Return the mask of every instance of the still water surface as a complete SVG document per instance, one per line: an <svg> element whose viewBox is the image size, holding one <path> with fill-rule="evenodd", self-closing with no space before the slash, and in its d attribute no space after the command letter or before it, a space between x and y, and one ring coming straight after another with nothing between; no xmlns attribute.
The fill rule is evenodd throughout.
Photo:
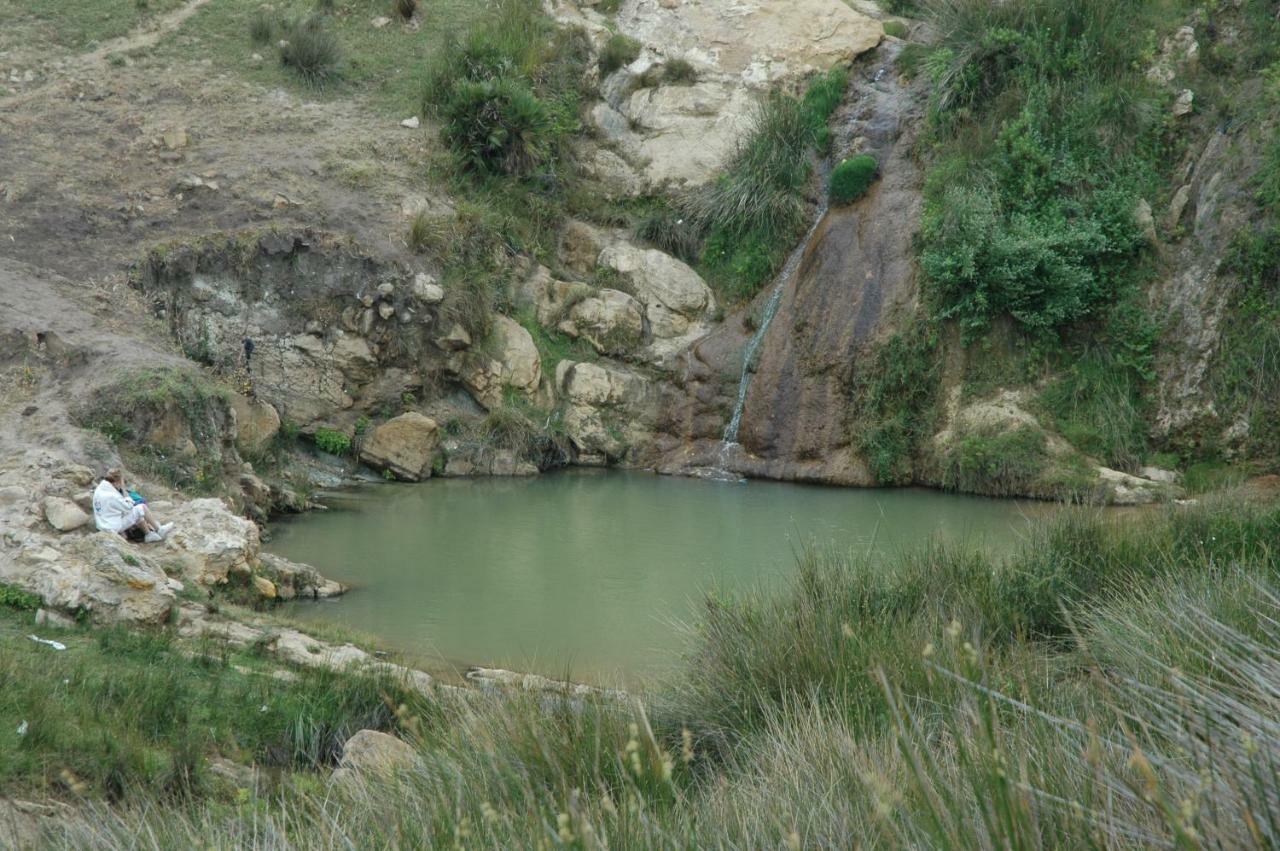
<svg viewBox="0 0 1280 851"><path fill-rule="evenodd" d="M352 584L356 590L335 601L294 605L299 618L335 622L378 636L418 661L492 665L588 679L625 680L661 669L677 658L685 640L672 624L690 621L704 592L783 587L794 570L796 549L809 544L880 556L936 538L1003 550L1011 546L1041 506L912 490L842 489L758 481L742 484L621 472L569 471L527 479L450 479L414 485L379 485L329 496L330 511L312 513L277 525L270 551L317 566L324 574Z"/></svg>

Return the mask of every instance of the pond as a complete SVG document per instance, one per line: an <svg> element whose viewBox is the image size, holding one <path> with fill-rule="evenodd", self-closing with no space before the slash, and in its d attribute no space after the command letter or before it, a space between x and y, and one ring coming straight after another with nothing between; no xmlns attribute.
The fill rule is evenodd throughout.
<svg viewBox="0 0 1280 851"><path fill-rule="evenodd" d="M268 550L318 567L324 574L355 586L351 594L333 601L294 604L291 613L302 619L332 622L373 634L420 664L487 665L595 681L625 682L672 664L686 643L676 624L692 622L705 592L783 587L794 570L796 550L809 544L880 556L936 538L1001 549L1010 548L1040 505L950 495L926 490L861 490L756 481L737 483L588 469L521 479L447 479L412 485L379 485L326 495L330 508L277 524Z"/></svg>

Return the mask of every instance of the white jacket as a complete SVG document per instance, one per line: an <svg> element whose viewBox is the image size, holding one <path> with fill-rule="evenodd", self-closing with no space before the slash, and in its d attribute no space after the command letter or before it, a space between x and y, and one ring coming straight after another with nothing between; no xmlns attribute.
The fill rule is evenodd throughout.
<svg viewBox="0 0 1280 851"><path fill-rule="evenodd" d="M137 523L139 512L131 498L117 490L114 485L104 479L98 485L93 494L93 507L95 523L99 530L119 533L131 527Z"/></svg>

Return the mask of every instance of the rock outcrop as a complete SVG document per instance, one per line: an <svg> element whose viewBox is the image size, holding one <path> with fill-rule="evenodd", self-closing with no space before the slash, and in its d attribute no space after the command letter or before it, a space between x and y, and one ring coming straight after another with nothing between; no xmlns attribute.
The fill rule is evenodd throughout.
<svg viewBox="0 0 1280 851"><path fill-rule="evenodd" d="M412 746L400 739L383 732L365 729L359 731L350 737L345 744L339 765L331 776L331 783L347 783L357 778L366 779L390 779L399 773L413 770L419 763L418 754Z"/></svg>
<svg viewBox="0 0 1280 851"><path fill-rule="evenodd" d="M642 45L640 57L602 82L603 100L592 109L591 122L638 177L633 185L650 187L703 183L714 175L750 126L755 106L763 92L775 85L794 83L810 73L824 71L874 48L883 39L882 23L837 0L795 0L785 3L762 0L729 3L724 0L626 0L617 14L617 31ZM553 5L562 20L584 27L602 41L609 36L603 22L589 10L561 2ZM593 168L606 184L626 192L629 179L615 166L602 162ZM688 64L696 80L685 74L669 81L663 69L676 60Z"/></svg>
<svg viewBox="0 0 1280 851"><path fill-rule="evenodd" d="M217 498L195 499L182 505L176 516L176 526L163 546L183 568L184 576L203 585L225 584L231 576L248 577L253 573L259 557L260 539L258 528L253 522L234 514Z"/></svg>
<svg viewBox="0 0 1280 851"><path fill-rule="evenodd" d="M540 356L529 332L514 320L502 315L495 315L493 329L488 346L469 351L450 362L450 367L480 404L490 409L502 406L504 391L510 390L527 399L536 398L542 377Z"/></svg>
<svg viewBox="0 0 1280 851"><path fill-rule="evenodd" d="M618 365L611 365L563 361L557 366L556 385L564 399L564 426L578 453L578 462L584 464L603 464L623 460L650 441L654 415L653 395L646 380L640 375Z"/></svg>

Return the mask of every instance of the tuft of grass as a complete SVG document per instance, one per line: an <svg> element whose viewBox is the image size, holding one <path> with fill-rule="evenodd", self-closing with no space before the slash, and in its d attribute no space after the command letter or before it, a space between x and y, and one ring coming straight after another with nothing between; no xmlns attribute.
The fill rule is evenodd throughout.
<svg viewBox="0 0 1280 851"><path fill-rule="evenodd" d="M433 218L425 211L419 211L411 220L406 237L407 247L416 254L421 254L427 251L433 243L432 229L435 225Z"/></svg>
<svg viewBox="0 0 1280 851"><path fill-rule="evenodd" d="M619 69L628 65L639 57L642 47L640 43L634 39L621 34L614 34L608 40L600 52L599 61L599 66L602 77L610 74Z"/></svg>
<svg viewBox="0 0 1280 851"><path fill-rule="evenodd" d="M283 45L280 49L281 63L292 71L307 84L318 88L330 84L339 78L342 59L342 50L337 38L320 16L314 15L307 17L282 24L281 33Z"/></svg>
<svg viewBox="0 0 1280 851"><path fill-rule="evenodd" d="M666 61L663 65L663 81L669 84L684 85L691 85L697 81L697 72L693 65L686 60L679 58Z"/></svg>
<svg viewBox="0 0 1280 851"><path fill-rule="evenodd" d="M249 36L252 44L263 46L270 44L274 37L276 25L275 20L267 10L259 8L250 19L249 30Z"/></svg>
<svg viewBox="0 0 1280 851"><path fill-rule="evenodd" d="M831 203L837 205L846 205L852 203L862 197L874 182L878 174L879 166L875 158L864 154L841 161L832 172L829 189Z"/></svg>
<svg viewBox="0 0 1280 851"><path fill-rule="evenodd" d="M947 450L943 466L942 485L947 489L992 495L1029 494L1036 491L1038 483L1050 464L1046 434L1035 426L1020 426L1011 430L976 429L956 434Z"/></svg>
<svg viewBox="0 0 1280 851"><path fill-rule="evenodd" d="M455 85L448 102L441 113L444 124L442 135L445 141L460 154L468 166L482 172L521 176L527 176L549 162L555 152L556 125L552 114L526 83L509 79L497 78L488 80L461 82Z"/></svg>
<svg viewBox="0 0 1280 851"><path fill-rule="evenodd" d="M909 27L905 22L898 20L888 20L883 22L883 28L886 35L900 39L905 39L909 34Z"/></svg>
<svg viewBox="0 0 1280 851"><path fill-rule="evenodd" d="M413 18L417 10L417 0L395 0L394 9L401 19L408 21Z"/></svg>

